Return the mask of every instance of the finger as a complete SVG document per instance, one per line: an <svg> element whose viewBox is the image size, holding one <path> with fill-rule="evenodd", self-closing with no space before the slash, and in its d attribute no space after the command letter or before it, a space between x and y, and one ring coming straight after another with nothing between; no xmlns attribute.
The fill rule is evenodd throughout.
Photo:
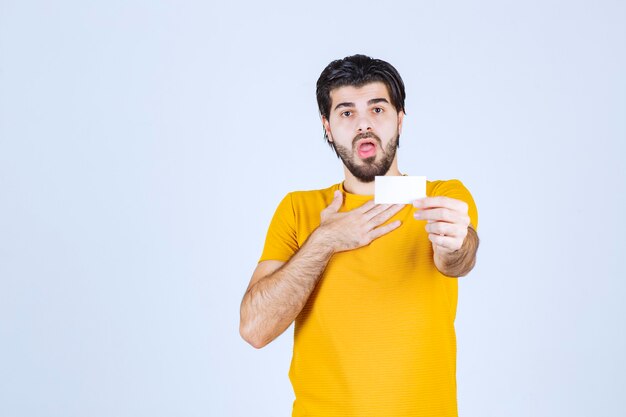
<svg viewBox="0 0 626 417"><path fill-rule="evenodd" d="M333 199L332 201L327 208L328 209L333 212L337 212L340 208L342 203L343 197L341 191L337 190L335 190Z"/></svg>
<svg viewBox="0 0 626 417"><path fill-rule="evenodd" d="M383 223L392 217L400 211L405 206L401 204L396 204L387 208L380 213L371 218L368 223L372 228L377 226Z"/></svg>
<svg viewBox="0 0 626 417"><path fill-rule="evenodd" d="M419 210L414 213L414 217L419 220L427 220L442 221L450 223L457 223L466 226L469 224L469 216L447 208L434 208L430 209L423 209Z"/></svg>
<svg viewBox="0 0 626 417"><path fill-rule="evenodd" d="M363 212L364 219L369 220L379 214L386 210L392 206L391 204L375 204L371 209L364 213Z"/></svg>
<svg viewBox="0 0 626 417"><path fill-rule="evenodd" d="M448 197L442 196L438 196L436 197L427 197L419 199L413 201L413 206L417 208L446 208L463 213L468 213L468 204L464 201Z"/></svg>
<svg viewBox="0 0 626 417"><path fill-rule="evenodd" d="M368 211L373 207L375 206L375 204L374 199L370 199L372 200L369 200L365 203L359 207L353 210L360 212L360 213L364 213Z"/></svg>
<svg viewBox="0 0 626 417"><path fill-rule="evenodd" d="M437 235L444 235L452 237L464 237L462 228L455 224L443 222L433 222L426 224L425 229L428 233L431 233Z"/></svg>
<svg viewBox="0 0 626 417"><path fill-rule="evenodd" d="M432 243L437 245L450 251L454 251L458 250L459 246L457 241L458 239L453 237L447 236L442 236L434 234L429 234L428 237Z"/></svg>
<svg viewBox="0 0 626 417"><path fill-rule="evenodd" d="M398 212L403 209L407 205L403 204L381 204L377 205L366 213L366 219L369 221L377 215L389 210L393 211L394 214Z"/></svg>
<svg viewBox="0 0 626 417"><path fill-rule="evenodd" d="M369 237L373 240L390 232L397 228L401 225L401 220L397 220L383 226L378 227L372 230L368 233Z"/></svg>
<svg viewBox="0 0 626 417"><path fill-rule="evenodd" d="M439 235L443 235L454 236L454 231L453 231L450 223L442 222L434 222L426 224L425 229L428 233Z"/></svg>

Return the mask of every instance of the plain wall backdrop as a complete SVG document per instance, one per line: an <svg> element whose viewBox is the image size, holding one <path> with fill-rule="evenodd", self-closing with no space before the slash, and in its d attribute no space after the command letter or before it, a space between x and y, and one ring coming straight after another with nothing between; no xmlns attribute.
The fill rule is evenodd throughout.
<svg viewBox="0 0 626 417"><path fill-rule="evenodd" d="M460 281L457 319L459 416L464 417L616 416L622 412L626 392L624 274L626 123L626 5L618 1L432 1L254 2L162 1L0 1L0 416L118 417L145 416L289 416L294 398L288 375L293 343L293 326L264 349L255 350L239 337L239 304L261 252L269 222L280 199L289 191L324 188L343 180L342 164L324 142L315 99L315 81L329 61L359 52L389 61L400 71L407 88L407 110L399 154L400 171L433 179L459 178L473 194L478 207L481 244L476 268Z"/></svg>

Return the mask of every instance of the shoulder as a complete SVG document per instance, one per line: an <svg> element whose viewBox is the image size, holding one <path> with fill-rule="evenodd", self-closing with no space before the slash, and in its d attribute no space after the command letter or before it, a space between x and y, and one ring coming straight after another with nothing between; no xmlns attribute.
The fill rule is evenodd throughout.
<svg viewBox="0 0 626 417"><path fill-rule="evenodd" d="M325 206L329 204L333 200L334 191L339 189L340 185L339 183L326 188L320 189L291 191L288 195L291 200L294 207L311 206L315 206L321 204Z"/></svg>
<svg viewBox="0 0 626 417"><path fill-rule="evenodd" d="M333 200L334 191L339 188L339 184L334 185L324 189L302 190L292 191L285 195L277 210L279 216L288 217L294 225L307 224L313 221L319 221L321 211L325 209Z"/></svg>
<svg viewBox="0 0 626 417"><path fill-rule="evenodd" d="M465 193L469 194L469 191L465 185L461 180L457 179L449 179L445 180L439 180L427 181L427 196L445 196L449 194L461 193Z"/></svg>

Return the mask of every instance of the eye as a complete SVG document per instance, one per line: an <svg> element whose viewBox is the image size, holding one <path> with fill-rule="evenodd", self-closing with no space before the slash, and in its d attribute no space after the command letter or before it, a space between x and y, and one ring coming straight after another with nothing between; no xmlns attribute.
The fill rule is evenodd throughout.
<svg viewBox="0 0 626 417"><path fill-rule="evenodd" d="M382 113L383 111L384 110L380 107L376 107L375 109L374 107L374 112L377 113Z"/></svg>
<svg viewBox="0 0 626 417"><path fill-rule="evenodd" d="M345 117L349 117L350 116L352 112L350 111L345 111L340 114Z"/></svg>

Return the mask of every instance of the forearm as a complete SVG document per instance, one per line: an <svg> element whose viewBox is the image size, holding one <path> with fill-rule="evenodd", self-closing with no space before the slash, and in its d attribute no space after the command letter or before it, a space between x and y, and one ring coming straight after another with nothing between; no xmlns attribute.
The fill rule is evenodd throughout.
<svg viewBox="0 0 626 417"><path fill-rule="evenodd" d="M476 254L479 244L479 239L476 231L470 225L462 246L459 250L452 252L447 252L435 250L434 255L434 261L437 268L442 274L451 277L459 277L467 275L474 267L476 260Z"/></svg>
<svg viewBox="0 0 626 417"><path fill-rule="evenodd" d="M333 253L333 249L323 234L316 229L291 259L275 272L265 277L252 286L244 296L241 306L241 319L246 340L257 348L263 347L284 332L295 319L306 303L328 263Z"/></svg>

